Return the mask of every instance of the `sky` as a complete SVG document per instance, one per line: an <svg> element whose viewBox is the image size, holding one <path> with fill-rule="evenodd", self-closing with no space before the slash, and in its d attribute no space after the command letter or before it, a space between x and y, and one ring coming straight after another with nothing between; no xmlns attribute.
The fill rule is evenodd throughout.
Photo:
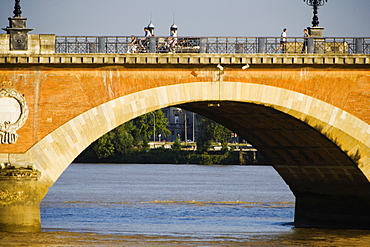
<svg viewBox="0 0 370 247"><path fill-rule="evenodd" d="M21 0L22 17L27 17L27 28L36 28L30 33L41 34L54 34L62 36L120 36L143 35L143 27L148 25L151 20L155 27L155 36L168 36L170 26L175 22L178 27L178 36L261 37L279 37L283 28L287 28L289 37L301 37L303 34L302 30L311 25L313 13L311 7L301 0L167 0L33 0ZM324 27L324 37L370 37L370 0L329 0L325 5L319 8L319 16L320 26ZM8 17L13 17L14 0L0 0L0 28L8 27ZM6 33L1 29L0 33Z"/></svg>

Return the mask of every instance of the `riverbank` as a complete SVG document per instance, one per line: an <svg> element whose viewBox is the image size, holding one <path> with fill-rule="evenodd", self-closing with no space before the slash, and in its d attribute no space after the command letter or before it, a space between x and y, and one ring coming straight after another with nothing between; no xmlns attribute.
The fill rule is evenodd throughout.
<svg viewBox="0 0 370 247"><path fill-rule="evenodd" d="M80 154L73 163L101 163L140 164L190 164L213 165L270 165L266 159L258 153L254 158L252 153L244 152L242 160L240 159L241 155L240 152L231 151L224 153L221 151L209 151L209 152L200 154L194 151L188 150L176 150L160 148L144 150L133 150L126 153L122 153L99 159L93 151L87 150Z"/></svg>
<svg viewBox="0 0 370 247"><path fill-rule="evenodd" d="M131 236L105 234L87 233L81 233L61 231L46 231L39 233L0 233L0 246L27 246L31 247L42 246L46 247L57 246L128 246L132 247L157 246L171 247L200 246L230 247L243 246L255 247L260 246L268 246L279 247L288 246L292 247L305 246L330 247L346 246L347 247L359 247L368 246L370 239L369 231L351 230L336 230L314 229L294 229L291 233L283 234L258 235L249 238L221 239L207 240L188 237L152 236L137 235Z"/></svg>
<svg viewBox="0 0 370 247"><path fill-rule="evenodd" d="M40 233L29 233L25 234L17 233L0 233L0 237L1 241L0 246L78 246L133 246L137 247L152 246L238 246L242 245L247 246L278 246L273 243L262 241L251 241L245 242L245 240L235 239L235 241L226 240L207 240L184 237L174 238L176 237L160 236L147 236L137 235L133 236L109 235L90 233L79 233L59 231L47 232L48 231Z"/></svg>

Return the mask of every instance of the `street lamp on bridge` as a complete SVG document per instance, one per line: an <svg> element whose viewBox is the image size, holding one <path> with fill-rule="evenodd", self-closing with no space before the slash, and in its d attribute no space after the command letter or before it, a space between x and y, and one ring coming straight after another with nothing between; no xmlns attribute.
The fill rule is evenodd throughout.
<svg viewBox="0 0 370 247"><path fill-rule="evenodd" d="M314 14L312 23L313 27L317 27L319 26L318 9L319 6L323 6L328 0L302 0L305 2L310 6L313 7L313 14Z"/></svg>
<svg viewBox="0 0 370 247"><path fill-rule="evenodd" d="M313 7L313 12L312 27L308 29L310 29L310 35L314 37L322 37L323 31L324 28L319 27L318 9L319 7L324 5L328 0L302 0L309 6Z"/></svg>
<svg viewBox="0 0 370 247"><path fill-rule="evenodd" d="M20 0L15 0L14 11L13 10L14 16L8 18L9 22L9 26L5 28L3 28L10 36L10 50L21 50L23 51L28 50L28 32L33 30L26 27L26 22L27 18L21 17L22 11L21 12Z"/></svg>
<svg viewBox="0 0 370 247"><path fill-rule="evenodd" d="M20 0L15 0L15 5L13 13L14 13L14 17L21 17L21 13L22 13L20 4Z"/></svg>

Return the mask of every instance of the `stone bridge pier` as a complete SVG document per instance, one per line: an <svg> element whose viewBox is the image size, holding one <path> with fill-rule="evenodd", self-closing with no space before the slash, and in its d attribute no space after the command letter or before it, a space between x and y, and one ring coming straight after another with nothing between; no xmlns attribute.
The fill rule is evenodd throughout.
<svg viewBox="0 0 370 247"><path fill-rule="evenodd" d="M299 227L370 228L370 70L370 55L328 54L111 54L31 54L17 52L0 55L0 231L19 232L37 232L41 230L40 215L40 203L50 187L81 152L101 136L122 124L143 114L169 106L176 106L201 114L226 126L247 140L266 157L290 188L296 197L295 225Z"/></svg>
<svg viewBox="0 0 370 247"><path fill-rule="evenodd" d="M0 193L1 198L0 213L0 231L11 232L40 232L41 230L40 205L42 200L46 194L50 185L48 186L38 181L37 176L40 176L37 174L32 175L26 174L30 171L20 171L23 169L16 169L17 171L13 170L11 175L9 174L1 174L0 181ZM30 176L26 178L21 176Z"/></svg>

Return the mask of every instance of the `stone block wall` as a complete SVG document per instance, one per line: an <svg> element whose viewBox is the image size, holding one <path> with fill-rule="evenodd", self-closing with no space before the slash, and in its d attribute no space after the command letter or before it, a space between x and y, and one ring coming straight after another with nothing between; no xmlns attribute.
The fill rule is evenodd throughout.
<svg viewBox="0 0 370 247"><path fill-rule="evenodd" d="M28 34L28 50L10 50L10 35L8 34L0 34L0 54L54 54L55 52L55 35L51 34Z"/></svg>

